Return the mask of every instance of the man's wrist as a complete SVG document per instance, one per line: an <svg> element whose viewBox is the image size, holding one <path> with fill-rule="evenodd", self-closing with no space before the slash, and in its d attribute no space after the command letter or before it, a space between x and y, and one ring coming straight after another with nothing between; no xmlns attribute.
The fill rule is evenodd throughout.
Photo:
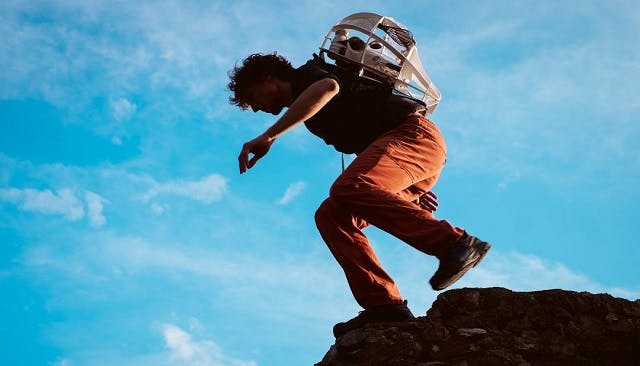
<svg viewBox="0 0 640 366"><path fill-rule="evenodd" d="M271 131L267 131L263 133L262 136L263 137L270 143L271 143L276 140L277 136L277 135L270 132Z"/></svg>

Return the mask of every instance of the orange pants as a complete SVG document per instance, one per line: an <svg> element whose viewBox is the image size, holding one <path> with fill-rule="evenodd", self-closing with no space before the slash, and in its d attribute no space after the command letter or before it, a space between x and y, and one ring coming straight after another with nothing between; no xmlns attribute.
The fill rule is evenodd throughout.
<svg viewBox="0 0 640 366"><path fill-rule="evenodd" d="M376 306L403 302L403 298L393 280L382 267L362 229L371 224L398 238L424 253L438 257L443 253L464 233L463 229L455 227L446 221L436 219L433 214L419 206L415 201L419 196L434 187L446 159L446 147L443 137L433 122L419 115L412 115L403 124L379 137L361 153L356 158L337 179L331 187L329 196L316 211L315 220L321 235L343 270L356 301L365 309Z"/></svg>

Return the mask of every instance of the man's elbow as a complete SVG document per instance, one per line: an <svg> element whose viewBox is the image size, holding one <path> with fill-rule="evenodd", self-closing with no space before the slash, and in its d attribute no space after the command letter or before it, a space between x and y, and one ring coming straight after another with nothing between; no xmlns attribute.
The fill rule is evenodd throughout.
<svg viewBox="0 0 640 366"><path fill-rule="evenodd" d="M340 90L340 86L338 82L335 79L331 78L327 78L322 80L322 85L324 92L332 96L334 96L338 94Z"/></svg>

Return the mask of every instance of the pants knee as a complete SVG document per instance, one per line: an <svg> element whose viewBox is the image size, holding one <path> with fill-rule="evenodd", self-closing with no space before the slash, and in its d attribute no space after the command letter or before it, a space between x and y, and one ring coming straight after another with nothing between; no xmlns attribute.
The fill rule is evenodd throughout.
<svg viewBox="0 0 640 366"><path fill-rule="evenodd" d="M331 203L328 201L331 199L327 198L329 199L324 200L317 209L314 215L315 223L316 221L316 226L320 229L330 216L331 214L331 207L330 209Z"/></svg>

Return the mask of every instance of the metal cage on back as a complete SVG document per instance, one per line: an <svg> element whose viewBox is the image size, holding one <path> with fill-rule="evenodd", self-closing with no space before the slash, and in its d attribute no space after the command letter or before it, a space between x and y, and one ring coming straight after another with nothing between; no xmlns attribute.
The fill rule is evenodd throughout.
<svg viewBox="0 0 640 366"><path fill-rule="evenodd" d="M395 92L419 101L425 105L427 114L433 113L442 96L424 70L416 46L416 42L411 32L405 27L391 18L372 13L355 13L344 18L330 28L320 48L320 57L324 58L325 54L338 65L355 66L359 76L392 85Z"/></svg>

